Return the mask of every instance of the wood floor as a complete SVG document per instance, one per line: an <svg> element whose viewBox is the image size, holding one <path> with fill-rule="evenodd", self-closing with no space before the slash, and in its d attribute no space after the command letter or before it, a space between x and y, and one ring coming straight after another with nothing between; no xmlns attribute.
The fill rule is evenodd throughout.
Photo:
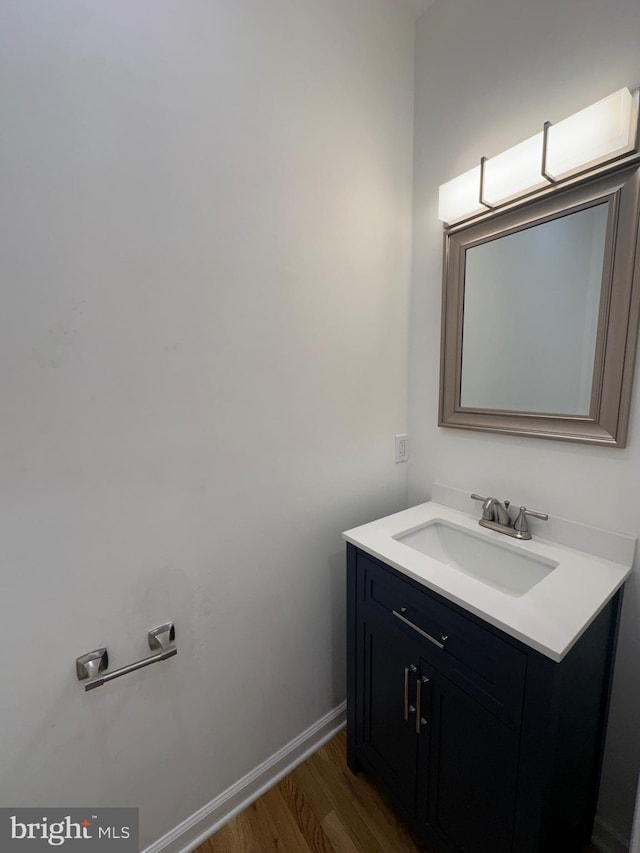
<svg viewBox="0 0 640 853"><path fill-rule="evenodd" d="M415 845L407 831L363 773L355 776L347 769L345 760L346 736L344 730L335 737L197 849L194 853L313 853L422 853L423 849Z"/></svg>
<svg viewBox="0 0 640 853"><path fill-rule="evenodd" d="M354 776L348 769L345 762L346 736L343 730L314 754L197 849L194 853L428 853L427 849L417 845L364 773ZM598 853L595 847L584 853Z"/></svg>

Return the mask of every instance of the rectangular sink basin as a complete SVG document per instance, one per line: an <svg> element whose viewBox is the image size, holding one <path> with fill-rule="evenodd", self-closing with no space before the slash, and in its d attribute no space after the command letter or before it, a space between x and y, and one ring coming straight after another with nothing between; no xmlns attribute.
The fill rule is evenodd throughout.
<svg viewBox="0 0 640 853"><path fill-rule="evenodd" d="M508 542L496 542L489 539L481 532L473 532L442 519L433 519L421 527L392 536L395 540L426 555L451 568L473 577L488 585L513 596L522 596L551 573L559 565L552 560L525 552Z"/></svg>

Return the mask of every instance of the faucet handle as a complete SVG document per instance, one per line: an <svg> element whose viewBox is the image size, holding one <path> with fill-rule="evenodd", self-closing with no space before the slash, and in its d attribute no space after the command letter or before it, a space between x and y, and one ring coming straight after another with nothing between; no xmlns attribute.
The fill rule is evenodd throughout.
<svg viewBox="0 0 640 853"><path fill-rule="evenodd" d="M536 518L547 521L549 517L548 514L532 510L530 510L523 506L519 507L519 513L514 523L514 528L518 531L525 533L529 531L527 516Z"/></svg>
<svg viewBox="0 0 640 853"><path fill-rule="evenodd" d="M490 496L488 497L484 497L474 493L473 492L470 496L471 499L483 502L484 503L490 500L496 500ZM510 505L510 500L503 500L502 503L507 509Z"/></svg>
<svg viewBox="0 0 640 853"><path fill-rule="evenodd" d="M484 497L474 493L473 492L470 496L471 499L483 502L483 509L485 509L484 503L485 505L489 501L496 501L497 499L493 497L489 496L490 497ZM510 505L510 501L505 499L501 502L507 510Z"/></svg>
<svg viewBox="0 0 640 853"><path fill-rule="evenodd" d="M474 493L469 496L474 500L481 501L483 505L482 508L482 518L486 520L492 519L492 512L489 507L489 503L492 499L489 497L484 497Z"/></svg>
<svg viewBox="0 0 640 853"><path fill-rule="evenodd" d="M501 502L496 498L490 496L485 498L474 493L470 497L475 500L483 501L482 510L482 520L496 522L505 526L510 526L511 522L508 512L510 501L506 500Z"/></svg>

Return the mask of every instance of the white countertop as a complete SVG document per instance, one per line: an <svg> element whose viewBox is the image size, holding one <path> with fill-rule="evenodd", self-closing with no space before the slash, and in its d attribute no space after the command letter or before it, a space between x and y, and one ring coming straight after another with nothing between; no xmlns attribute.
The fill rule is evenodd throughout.
<svg viewBox="0 0 640 853"><path fill-rule="evenodd" d="M529 541L520 541L478 526L478 518L439 503L431 501L344 532L343 538L369 554L392 566L402 573L555 661L560 661L630 574L631 566L606 559L537 537ZM558 563L557 567L522 596L516 596L502 591L420 552L393 537L434 520L439 519L485 536L492 542L505 543L522 551Z"/></svg>

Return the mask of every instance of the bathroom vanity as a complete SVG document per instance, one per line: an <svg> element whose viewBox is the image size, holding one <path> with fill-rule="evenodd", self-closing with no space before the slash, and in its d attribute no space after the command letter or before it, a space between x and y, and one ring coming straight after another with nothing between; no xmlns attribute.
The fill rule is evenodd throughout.
<svg viewBox="0 0 640 853"><path fill-rule="evenodd" d="M501 534L480 529L471 514L430 502L344 533L347 542L348 612L348 765L353 772L366 771L383 789L416 836L434 853L577 853L590 839L596 804L622 590L633 559L633 544L617 562L548 541L506 542Z"/></svg>

